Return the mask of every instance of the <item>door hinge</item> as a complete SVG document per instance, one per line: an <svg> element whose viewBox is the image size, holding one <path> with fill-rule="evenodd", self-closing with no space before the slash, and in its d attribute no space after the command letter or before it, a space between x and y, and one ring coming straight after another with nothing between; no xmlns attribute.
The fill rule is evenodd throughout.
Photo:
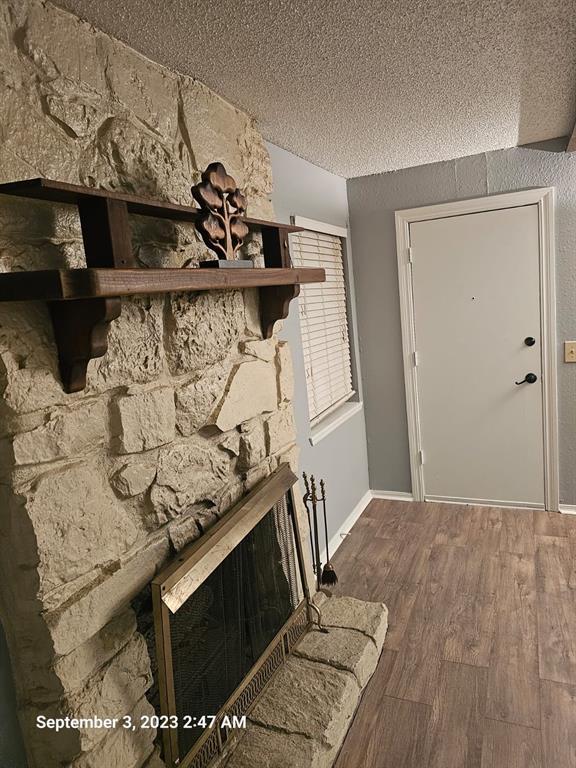
<svg viewBox="0 0 576 768"><path fill-rule="evenodd" d="M419 460L420 464L423 465L424 463L424 455L423 450L419 450L418 452Z"/></svg>
<svg viewBox="0 0 576 768"><path fill-rule="evenodd" d="M407 248L408 261L411 265L413 262L413 249L411 246Z"/></svg>
<svg viewBox="0 0 576 768"><path fill-rule="evenodd" d="M413 363L414 367L417 367L419 362L418 353L419 352L415 351L413 353Z"/></svg>

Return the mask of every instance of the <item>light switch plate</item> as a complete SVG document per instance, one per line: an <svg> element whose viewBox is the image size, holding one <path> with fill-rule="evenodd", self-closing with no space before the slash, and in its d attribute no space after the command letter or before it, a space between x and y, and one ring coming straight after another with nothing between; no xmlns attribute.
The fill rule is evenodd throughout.
<svg viewBox="0 0 576 768"><path fill-rule="evenodd" d="M576 363L576 341L564 341L564 361L568 363L571 362Z"/></svg>

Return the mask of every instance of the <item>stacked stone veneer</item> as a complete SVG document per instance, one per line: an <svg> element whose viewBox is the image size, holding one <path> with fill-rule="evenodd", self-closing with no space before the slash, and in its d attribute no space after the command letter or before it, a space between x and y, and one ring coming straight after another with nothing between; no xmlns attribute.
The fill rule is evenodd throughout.
<svg viewBox="0 0 576 768"><path fill-rule="evenodd" d="M0 566L1 619L8 639L30 768L134 768L156 764L153 731L66 730L57 734L35 728L36 715L112 716L149 713L150 660L129 604L171 554L197 537L282 460L295 460L291 360L286 344L261 338L256 291L161 296L123 301L121 317L110 326L108 355L89 364L87 390L69 396L62 391L48 310L44 303L0 304L1 465ZM209 162L220 159L248 194L250 215L272 219L270 163L263 141L250 119L197 82L164 69L70 15L46 3L0 0L0 181L42 176L190 204L190 186ZM76 209L2 197L0 201L0 270L83 266L84 257ZM177 266L209 255L190 226L133 217L134 250L142 266ZM261 258L257 237L246 243L244 257Z"/></svg>

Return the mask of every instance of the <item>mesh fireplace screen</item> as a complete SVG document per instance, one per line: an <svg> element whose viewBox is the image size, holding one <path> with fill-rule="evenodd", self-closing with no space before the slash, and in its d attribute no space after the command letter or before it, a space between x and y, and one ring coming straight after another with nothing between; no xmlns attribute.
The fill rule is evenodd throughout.
<svg viewBox="0 0 576 768"><path fill-rule="evenodd" d="M294 565L290 550L277 534L279 527L286 528L286 505L283 501L275 506L192 595L170 619L176 709L180 723L186 714L195 722L204 715L216 715L286 622L297 605ZM180 728L178 732L180 754L186 754L205 729L199 728Z"/></svg>
<svg viewBox="0 0 576 768"><path fill-rule="evenodd" d="M165 742L169 749L168 765L175 764L187 755L200 753L200 747L206 754L185 765L206 766L231 734L215 727L209 736L204 717L245 714L255 699L293 644L307 628L306 611L296 611L300 603L298 570L293 532L289 511L292 496L285 492L218 564L173 611L163 606L164 640L168 639L168 695L165 699L164 714L177 716L178 727Z"/></svg>

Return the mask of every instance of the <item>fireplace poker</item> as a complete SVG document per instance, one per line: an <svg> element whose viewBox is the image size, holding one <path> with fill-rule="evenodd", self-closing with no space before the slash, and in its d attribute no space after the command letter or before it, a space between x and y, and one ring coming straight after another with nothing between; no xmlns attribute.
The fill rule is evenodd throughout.
<svg viewBox="0 0 576 768"><path fill-rule="evenodd" d="M302 499L306 510L308 522L310 546L311 550L311 556L314 573L316 573L316 565L314 541L310 512L308 504L310 497L310 488L307 474L303 471L303 476L306 492Z"/></svg>
<svg viewBox="0 0 576 768"><path fill-rule="evenodd" d="M323 479L320 480L321 496L321 500L323 507L324 526L325 538L326 563L323 568L321 575L321 584L328 586L333 586L339 581L335 570L330 560L327 518L326 501L325 484Z"/></svg>

